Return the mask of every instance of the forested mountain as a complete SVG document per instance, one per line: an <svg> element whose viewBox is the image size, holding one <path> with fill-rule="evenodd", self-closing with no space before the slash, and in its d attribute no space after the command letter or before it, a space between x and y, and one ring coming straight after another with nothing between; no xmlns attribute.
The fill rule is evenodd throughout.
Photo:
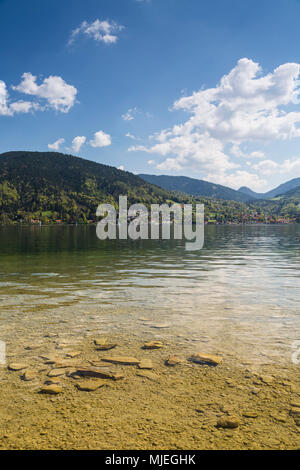
<svg viewBox="0 0 300 470"><path fill-rule="evenodd" d="M147 204L154 203L163 203L168 197L168 193L161 189L148 183L131 173L119 170L115 168L84 159L65 154L48 152L47 153L18 151L0 154L0 214L1 220L38 219L46 222L56 219L61 219L68 222L83 222L89 219L95 219L95 215L98 204L105 201L117 205L119 195L128 195L128 203L138 202Z"/></svg>

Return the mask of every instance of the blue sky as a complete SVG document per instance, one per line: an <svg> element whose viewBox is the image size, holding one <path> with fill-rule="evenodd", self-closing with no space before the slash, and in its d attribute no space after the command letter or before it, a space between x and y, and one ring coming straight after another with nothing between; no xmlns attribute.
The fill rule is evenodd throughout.
<svg viewBox="0 0 300 470"><path fill-rule="evenodd" d="M299 102L300 50L300 2L296 0L73 0L0 0L0 56L1 62L0 85L0 152L20 149L45 151L54 149L125 169L137 173L184 175L201 178L237 188L243 184L261 192L300 175L300 106Z"/></svg>

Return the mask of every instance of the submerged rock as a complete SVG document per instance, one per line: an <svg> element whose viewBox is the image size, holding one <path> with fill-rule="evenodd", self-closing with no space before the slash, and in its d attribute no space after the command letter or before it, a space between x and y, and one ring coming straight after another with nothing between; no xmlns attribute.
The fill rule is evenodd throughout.
<svg viewBox="0 0 300 470"><path fill-rule="evenodd" d="M74 358L78 357L81 353L80 351L74 351L66 353L66 357L69 358Z"/></svg>
<svg viewBox="0 0 300 470"><path fill-rule="evenodd" d="M102 361L107 362L114 363L112 364L129 365L138 365L140 362L141 361L133 357L120 356L116 356L114 357L108 357L102 358Z"/></svg>
<svg viewBox="0 0 300 470"><path fill-rule="evenodd" d="M173 367L177 365L182 363L183 361L176 356L175 355L171 355L165 362L165 365L169 366L173 366Z"/></svg>
<svg viewBox="0 0 300 470"><path fill-rule="evenodd" d="M31 381L37 378L37 372L31 369L27 369L22 376L21 375L22 380L27 381Z"/></svg>
<svg viewBox="0 0 300 470"><path fill-rule="evenodd" d="M8 369L12 371L20 371L28 368L28 365L27 365L23 363L12 363L8 365Z"/></svg>
<svg viewBox="0 0 300 470"><path fill-rule="evenodd" d="M157 382L159 381L159 376L156 374L152 372L145 370L146 371L141 371L137 372L137 376L144 377L142 378L146 378L152 381Z"/></svg>
<svg viewBox="0 0 300 470"><path fill-rule="evenodd" d="M153 350L155 349L159 349L163 348L163 343L160 341L152 341L144 344L143 349Z"/></svg>
<svg viewBox="0 0 300 470"><path fill-rule="evenodd" d="M65 371L62 369L53 369L49 371L47 375L49 377L56 377L61 376L65 374Z"/></svg>
<svg viewBox="0 0 300 470"><path fill-rule="evenodd" d="M143 361L142 359L138 365L139 369L152 369L153 367L152 361L149 359L143 359Z"/></svg>
<svg viewBox="0 0 300 470"><path fill-rule="evenodd" d="M204 364L216 366L220 364L222 361L222 357L220 356L209 354L200 353L196 353L189 358L189 361L194 362L200 364Z"/></svg>
<svg viewBox="0 0 300 470"><path fill-rule="evenodd" d="M88 368L79 368L72 374L69 375L71 376L75 375L73 376L87 377L102 378L106 379L119 380L124 378L124 375L116 373L113 372L108 369Z"/></svg>
<svg viewBox="0 0 300 470"><path fill-rule="evenodd" d="M117 345L116 343L108 343L106 338L102 338L94 340L94 344L95 344L97 350L102 351L114 349Z"/></svg>
<svg viewBox="0 0 300 470"><path fill-rule="evenodd" d="M233 416L227 416L219 419L217 423L217 427L225 429L234 429L239 427L240 423L239 419L237 417Z"/></svg>
<svg viewBox="0 0 300 470"><path fill-rule="evenodd" d="M47 385L43 386L41 390L40 391L41 394L45 394L56 395L62 393L63 391L62 387L56 384L50 384L52 385Z"/></svg>
<svg viewBox="0 0 300 470"><path fill-rule="evenodd" d="M99 379L97 380L87 380L80 382L76 384L77 389L81 391L86 391L88 392L95 391L101 387L102 387L105 385L105 381Z"/></svg>
<svg viewBox="0 0 300 470"><path fill-rule="evenodd" d="M254 411L248 410L244 412L243 415L244 417L248 418L252 418L254 419L258 417L258 413L257 413Z"/></svg>

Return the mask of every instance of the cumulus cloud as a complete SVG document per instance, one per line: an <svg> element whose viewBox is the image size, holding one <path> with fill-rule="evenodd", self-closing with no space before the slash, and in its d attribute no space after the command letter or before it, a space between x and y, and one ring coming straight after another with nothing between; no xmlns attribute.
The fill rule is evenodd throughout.
<svg viewBox="0 0 300 470"><path fill-rule="evenodd" d="M124 171L124 167L125 166L121 165L117 168L120 170Z"/></svg>
<svg viewBox="0 0 300 470"><path fill-rule="evenodd" d="M263 74L260 65L244 57L228 74L224 76L215 88L201 89L189 96L182 97L174 102L173 109L184 111L191 116L184 122L159 132L152 137L155 143L149 146L133 146L128 150L146 152L160 156L163 160L157 163L158 169L179 171L189 169L209 175L213 175L220 181L234 181L238 177L238 185L248 178L248 182L253 180L253 187L263 184L263 180L255 182L256 175L252 176L240 170L228 174L232 169L237 169L240 165L232 162L232 158L244 157L248 159L265 159L265 154L259 149L250 153L243 151L242 147L251 143L257 145L275 140L286 140L300 136L300 112L293 109L299 102L299 85L300 63L286 63L275 69L273 73Z"/></svg>
<svg viewBox="0 0 300 470"><path fill-rule="evenodd" d="M124 27L113 21L106 20L102 21L98 19L94 20L96 21L90 23L84 20L81 25L77 28L72 31L70 38L68 42L69 45L73 44L79 35L84 35L93 39L98 42L103 42L106 44L113 44L117 42L118 38L118 33L124 29Z"/></svg>
<svg viewBox="0 0 300 470"><path fill-rule="evenodd" d="M95 148L100 147L105 147L111 145L111 137L110 135L103 132L103 131L99 131L94 134L94 138L89 142L91 146Z"/></svg>
<svg viewBox="0 0 300 470"><path fill-rule="evenodd" d="M21 100L17 101L11 102L7 88L6 83L0 79L0 115L5 116L12 116L19 113L28 113L37 109L39 109L39 104Z"/></svg>
<svg viewBox="0 0 300 470"><path fill-rule="evenodd" d="M63 143L65 142L65 139L64 138L60 138L53 143L52 144L48 144L48 148L51 150L53 150L58 151Z"/></svg>
<svg viewBox="0 0 300 470"><path fill-rule="evenodd" d="M261 161L257 164L253 165L253 169L258 171L260 174L268 176L278 173L283 174L287 174L291 173L296 171L300 171L300 158L296 158L294 159L287 159L280 163L274 161L269 159Z"/></svg>
<svg viewBox="0 0 300 470"><path fill-rule="evenodd" d="M77 93L77 89L73 86L68 84L59 76L50 76L44 79L40 85L37 84L37 77L29 73L24 73L20 84L16 86L12 86L12 89L21 93L44 99L47 106L64 113L67 113L75 103Z"/></svg>
<svg viewBox="0 0 300 470"><path fill-rule="evenodd" d="M83 145L84 145L86 141L86 137L84 136L78 136L74 138L72 142L72 150L76 153L78 153Z"/></svg>

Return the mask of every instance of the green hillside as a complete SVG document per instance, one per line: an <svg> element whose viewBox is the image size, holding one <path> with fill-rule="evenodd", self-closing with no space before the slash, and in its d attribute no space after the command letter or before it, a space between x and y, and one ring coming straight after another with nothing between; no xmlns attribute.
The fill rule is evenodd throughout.
<svg viewBox="0 0 300 470"><path fill-rule="evenodd" d="M12 221L38 219L45 223L58 219L68 222L84 222L90 219L95 219L95 215L98 204L105 201L117 205L119 195L127 195L129 204L136 202L148 204L153 203L163 203L169 196L167 192L144 181L131 173L122 171L115 168L69 155L57 153L25 152L20 151L0 154L0 218L1 222Z"/></svg>

